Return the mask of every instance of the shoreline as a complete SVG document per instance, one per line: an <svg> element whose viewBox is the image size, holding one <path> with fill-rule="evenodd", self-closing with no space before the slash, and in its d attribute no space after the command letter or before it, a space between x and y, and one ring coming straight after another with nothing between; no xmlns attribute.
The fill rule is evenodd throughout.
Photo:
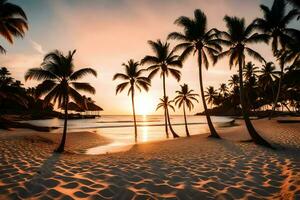
<svg viewBox="0 0 300 200"><path fill-rule="evenodd" d="M100 135L94 132L88 131L81 131L77 132L68 132L67 137L65 148L66 152L78 154L85 154L85 150L99 146L107 145L113 142L112 140L106 137ZM0 133L0 138L13 139L21 140L25 140L32 143L44 143L53 147L53 151L57 145L59 145L62 133L54 132L43 132L35 131L27 129L14 129L10 130L6 130Z"/></svg>

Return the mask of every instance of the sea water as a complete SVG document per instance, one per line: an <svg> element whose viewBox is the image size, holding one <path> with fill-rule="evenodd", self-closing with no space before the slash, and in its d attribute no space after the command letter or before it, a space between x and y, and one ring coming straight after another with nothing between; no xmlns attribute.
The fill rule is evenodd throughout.
<svg viewBox="0 0 300 200"><path fill-rule="evenodd" d="M110 139L112 143L87 150L87 154L99 154L108 153L129 149L134 143L134 134L133 117L129 115L104 115L99 118L93 119L78 119L68 120L68 131L72 132L93 131L100 135ZM161 140L172 139L172 135L169 129L169 138L166 137L164 122L164 116L158 115L144 116L146 115L137 116L138 144L151 141L157 141ZM189 132L191 135L204 134L209 132L205 116L193 116L191 115L187 117ZM64 120L53 118L55 119L41 120L36 120L26 121L29 123L40 126L45 126L58 127L60 128L53 131L57 132L61 132L63 127ZM184 117L180 115L171 116L172 127L179 136L186 136L184 121ZM216 126L232 121L232 118L228 117L211 117Z"/></svg>

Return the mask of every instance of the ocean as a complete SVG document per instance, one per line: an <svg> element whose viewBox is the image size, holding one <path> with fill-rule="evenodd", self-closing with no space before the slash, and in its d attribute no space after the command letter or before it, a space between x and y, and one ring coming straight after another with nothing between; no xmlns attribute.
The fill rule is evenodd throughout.
<svg viewBox="0 0 300 200"><path fill-rule="evenodd" d="M87 150L87 154L100 154L114 152L120 149L129 148L134 144L134 136L133 117L130 115L104 115L96 119L76 119L68 121L68 132L92 131L102 136L109 138L113 142L107 145L97 147ZM137 116L138 134L138 143L142 143L152 141L157 141L161 140L172 139L171 131L169 131L170 138L166 138L164 123L164 116L160 115L154 115L144 116ZM188 128L191 135L204 134L209 132L206 122L205 116L195 116L189 115L187 118L189 124ZM52 131L54 132L62 132L63 120L54 118L56 119L25 121L35 125L42 126L61 127L58 129ZM186 134L185 132L184 119L182 115L171 116L171 121L173 128L177 134L184 137ZM229 122L233 119L229 117L212 117L212 121L217 125Z"/></svg>

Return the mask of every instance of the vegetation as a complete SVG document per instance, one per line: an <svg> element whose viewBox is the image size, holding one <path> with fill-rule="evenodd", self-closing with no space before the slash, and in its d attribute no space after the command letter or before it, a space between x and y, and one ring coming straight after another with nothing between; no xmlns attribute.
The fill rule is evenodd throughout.
<svg viewBox="0 0 300 200"><path fill-rule="evenodd" d="M220 138L213 125L209 114L207 111L207 106L205 101L203 85L202 68L203 64L207 70L209 67L209 62L208 58L214 61L216 56L222 49L218 42L216 31L215 29L207 30L207 19L205 14L200 10L198 9L194 11L194 19L189 18L184 16L179 17L174 23L183 28L183 33L177 32L173 32L168 35L168 38L178 40L182 42L175 47L175 50L183 50L180 59L184 61L187 57L193 53L197 53L198 66L199 72L199 77L200 89L202 101L206 116L208 125L210 130L211 136L216 138Z"/></svg>
<svg viewBox="0 0 300 200"><path fill-rule="evenodd" d="M282 87L282 81L284 70L284 64L285 64L283 56L279 56L280 52L285 50L287 44L293 41L293 39L291 36L298 30L288 27L288 25L292 20L296 18L299 13L297 9L293 9L286 13L286 2L282 0L275 0L271 8L271 9L264 5L260 6L263 13L263 18L258 18L254 21L255 27L263 32L272 40L271 44L273 53L275 57L279 58L280 70L280 77L278 81L278 87L276 97L274 100L273 108L270 117L271 118L274 111L277 105Z"/></svg>
<svg viewBox="0 0 300 200"><path fill-rule="evenodd" d="M179 108L183 107L184 118L186 133L186 134L189 138L190 134L188 128L187 122L186 111L186 107L191 111L194 107L193 101L198 102L199 102L197 98L195 98L199 95L194 93L193 94L194 90L190 90L187 84L183 84L185 85L181 85L180 88L181 90L176 91L177 95L174 100L175 101L175 105L178 105L178 109Z"/></svg>
<svg viewBox="0 0 300 200"><path fill-rule="evenodd" d="M6 39L9 43L13 44L14 41L14 37L19 37L23 38L25 34L25 32L28 28L27 19L27 17L25 13L22 8L14 4L10 3L6 0L0 0L0 35ZM0 53L6 53L6 51L4 47L0 45Z"/></svg>
<svg viewBox="0 0 300 200"><path fill-rule="evenodd" d="M150 79L147 77L142 76L142 73L146 70L142 69L139 69L139 62L135 62L132 58L131 60L129 60L127 64L125 63L121 64L125 67L125 72L124 74L120 73L115 74L113 78L113 80L119 79L124 81L117 86L116 90L116 94L120 93L121 92L127 87L129 87L128 91L128 95L132 94L131 95L132 105L134 122L135 136L135 142L137 142L137 126L136 122L135 105L134 96L135 98L135 92L136 88L141 92L143 88L146 91L148 91L151 84L150 83Z"/></svg>
<svg viewBox="0 0 300 200"><path fill-rule="evenodd" d="M171 104L173 104L174 100L169 100L169 98L170 97L166 96L162 98L160 98L160 103L158 103L156 110L160 110L158 109L163 108L165 112L166 109L168 113L169 112L169 108L171 108L175 113L175 107ZM170 119L171 118L167 117L167 121L168 119L167 123L170 124L171 124ZM179 137L175 132L175 136L173 132L173 136L174 138Z"/></svg>
<svg viewBox="0 0 300 200"><path fill-rule="evenodd" d="M31 118L36 118L33 116L38 116L40 119L42 115L46 113L53 116L53 106L49 104L45 107L43 104L43 100L36 97L34 88L30 88L26 89L20 81L15 79L11 77L11 73L9 71L6 67L1 67L0 70L0 114L5 114L18 113L24 115L31 115Z"/></svg>
<svg viewBox="0 0 300 200"><path fill-rule="evenodd" d="M182 67L182 62L180 61L178 56L174 54L174 50L170 50L170 44L166 42L164 44L160 39L156 42L152 41L148 41L149 44L154 52L154 56L147 55L142 59L141 64L146 64L151 65L146 70L150 71L149 78L151 79L156 75L159 73L163 80L163 99L166 99L167 95L166 88L166 78L169 74L173 76L177 81L179 81L181 76L181 72L177 69ZM170 118L168 108L166 105L164 113L165 117L165 129L167 137L168 137L168 124L174 138L180 137L174 131L170 122Z"/></svg>
<svg viewBox="0 0 300 200"><path fill-rule="evenodd" d="M32 80L43 81L36 87L36 95L39 97L45 95L44 99L45 103L51 103L49 102L57 103L59 107L64 107L64 125L63 134L61 142L59 146L56 150L56 152L63 152L65 144L67 133L68 109L68 104L71 98L78 104L84 106L84 100L78 91L82 91L94 94L95 90L89 83L79 82L75 82L78 80L89 74L97 76L96 71L91 68L83 68L79 70L75 71L74 60L73 58L76 51L77 50L71 51L66 55L63 55L63 53L57 50L49 53L45 56L40 68L35 68L29 69L25 75L25 80Z"/></svg>
<svg viewBox="0 0 300 200"><path fill-rule="evenodd" d="M245 20L240 18L234 17L225 16L224 20L226 24L228 31L226 32L220 32L218 36L222 38L222 44L230 49L228 49L219 54L218 59L229 57L229 62L230 70L234 66L239 66L239 78L240 100L241 107L244 120L248 131L251 137L255 143L270 147L272 146L258 134L251 122L249 116L249 110L247 102L244 88L243 75L243 70L245 66L246 53L254 59L264 63L264 58L257 52L249 47L248 45L255 43L262 42L267 42L267 38L265 34L252 33L255 31L254 24L246 25ZM249 70L252 71L250 75L247 73L245 74L251 76L252 76L253 70ZM248 67L254 67L250 63Z"/></svg>

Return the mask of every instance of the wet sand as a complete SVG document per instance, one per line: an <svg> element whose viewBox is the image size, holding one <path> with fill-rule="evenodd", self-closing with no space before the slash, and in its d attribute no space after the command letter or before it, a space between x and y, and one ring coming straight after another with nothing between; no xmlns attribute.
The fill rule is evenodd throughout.
<svg viewBox="0 0 300 200"><path fill-rule="evenodd" d="M57 146L57 139L42 136L36 137L36 133L30 133L0 132L0 199L99 199L252 199L300 199L300 124L283 124L263 119L253 121L258 131L278 148L276 151L260 147L252 143L243 143L237 141L249 139L243 123L237 120L238 126L227 128L217 128L224 140L208 139L206 134L186 138L135 145L129 151L125 152L103 155L85 155L76 153L83 149L89 148L98 144L105 144L109 142L93 133L81 133L73 137L69 135L67 146L67 153L61 155L53 153L53 149Z"/></svg>

